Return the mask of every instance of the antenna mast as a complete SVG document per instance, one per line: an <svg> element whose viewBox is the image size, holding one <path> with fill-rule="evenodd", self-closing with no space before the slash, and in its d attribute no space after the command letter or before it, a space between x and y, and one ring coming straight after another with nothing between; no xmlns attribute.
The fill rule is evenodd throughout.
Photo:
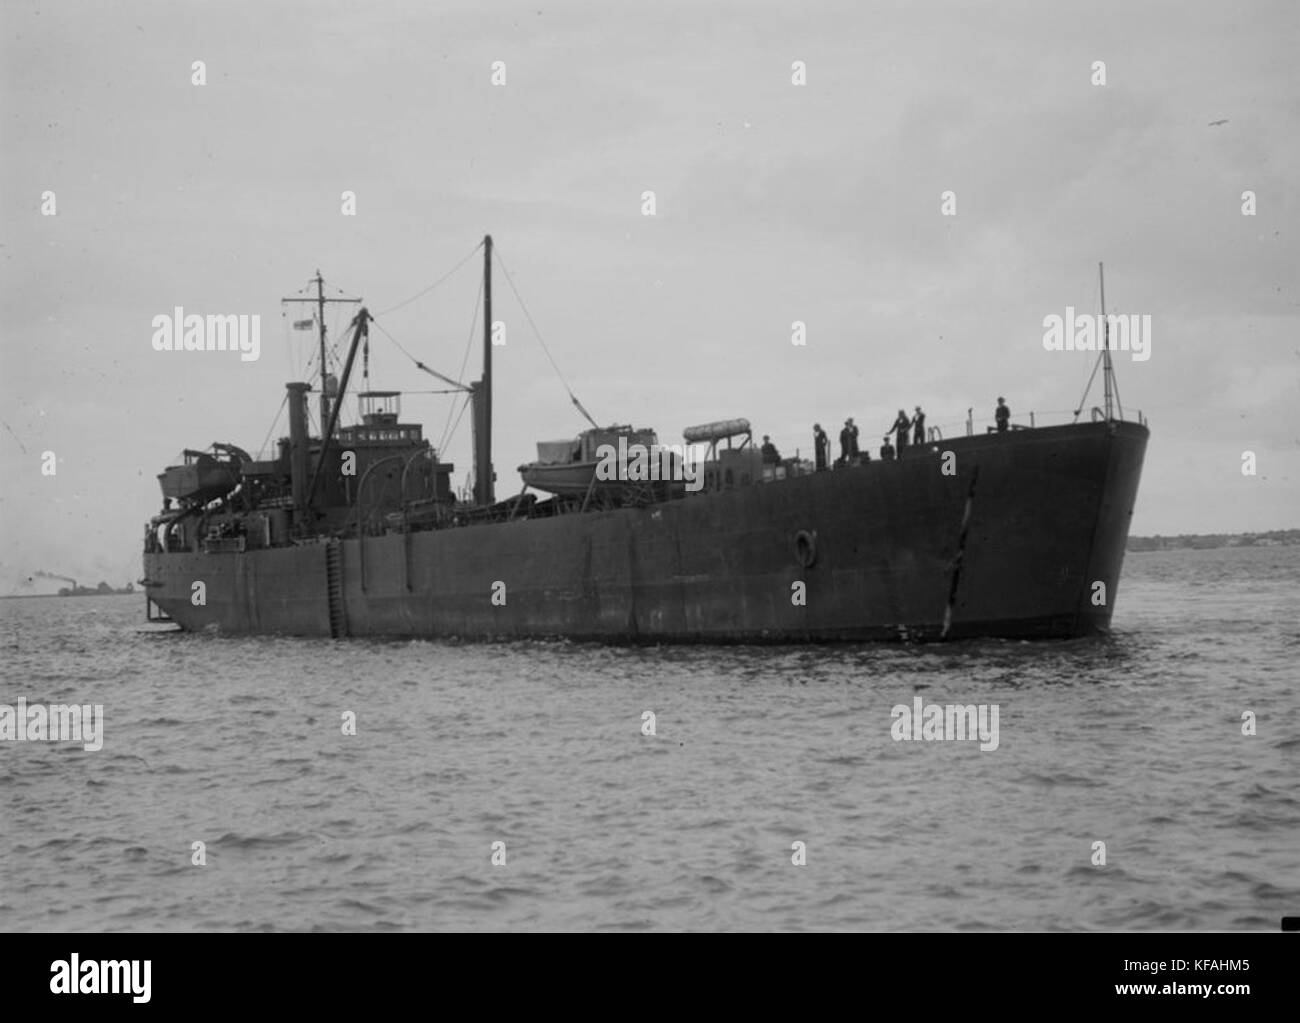
<svg viewBox="0 0 1300 1023"><path fill-rule="evenodd" d="M1113 393L1114 389L1113 368L1109 344L1109 325L1106 315L1106 308L1104 286L1104 264L1099 262L1100 297L1103 328L1103 365L1104 409L1106 421L1113 419Z"/></svg>
<svg viewBox="0 0 1300 1023"><path fill-rule="evenodd" d="M320 394L320 422L323 437L330 419L329 398L327 390L328 369L326 358L326 340L325 307L326 303L360 303L363 299L341 298L326 298L323 293L323 279L318 268L316 276L309 282L316 284L317 294L315 298L296 296L281 299L282 303L287 302L314 302L317 306L317 318L319 330Z"/></svg>

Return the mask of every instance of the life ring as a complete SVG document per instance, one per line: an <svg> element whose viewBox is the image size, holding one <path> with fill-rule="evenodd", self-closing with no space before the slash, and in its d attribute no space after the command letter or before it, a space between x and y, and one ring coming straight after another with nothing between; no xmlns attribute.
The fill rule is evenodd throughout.
<svg viewBox="0 0 1300 1023"><path fill-rule="evenodd" d="M809 568L816 562L817 554L816 531L810 532L806 530L800 530L794 536L794 554L796 562L803 568Z"/></svg>

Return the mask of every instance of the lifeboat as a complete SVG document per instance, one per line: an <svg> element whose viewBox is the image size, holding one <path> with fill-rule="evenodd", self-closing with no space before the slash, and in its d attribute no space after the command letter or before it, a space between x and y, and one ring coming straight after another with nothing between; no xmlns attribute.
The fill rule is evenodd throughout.
<svg viewBox="0 0 1300 1023"><path fill-rule="evenodd" d="M239 485L242 477L241 462L249 460L247 454L231 445L213 444L213 453L186 449L183 453L184 463L167 467L158 477L163 496L184 504L203 504L226 495ZM227 457L218 457L221 453Z"/></svg>
<svg viewBox="0 0 1300 1023"><path fill-rule="evenodd" d="M619 452L621 442L625 451L639 444L650 450L658 447L656 431L624 425L589 430L570 440L538 442L538 460L518 467L523 483L537 490L561 496L584 496L591 490L615 492L625 490L629 484L621 479L603 480L596 478L596 469L602 460L600 449L607 445Z"/></svg>

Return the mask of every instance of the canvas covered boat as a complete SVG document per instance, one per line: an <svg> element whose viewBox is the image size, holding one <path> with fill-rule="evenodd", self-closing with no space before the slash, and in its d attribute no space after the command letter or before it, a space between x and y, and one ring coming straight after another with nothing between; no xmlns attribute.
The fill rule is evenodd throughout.
<svg viewBox="0 0 1300 1023"><path fill-rule="evenodd" d="M229 492L239 483L241 476L241 463L248 461L248 454L232 445L213 444L213 453L188 449L183 451L183 463L167 467L158 477L164 497L182 503L202 504L221 497Z"/></svg>
<svg viewBox="0 0 1300 1023"><path fill-rule="evenodd" d="M536 461L517 467L523 482L534 489L557 495L585 496L590 490L620 490L626 488L626 482L621 480L597 479L597 469L602 457L602 448L606 446L617 456L621 445L624 452L640 445L649 450L658 450L658 439L655 430L635 428L629 425L617 425L584 431L572 440L537 442L538 456Z"/></svg>

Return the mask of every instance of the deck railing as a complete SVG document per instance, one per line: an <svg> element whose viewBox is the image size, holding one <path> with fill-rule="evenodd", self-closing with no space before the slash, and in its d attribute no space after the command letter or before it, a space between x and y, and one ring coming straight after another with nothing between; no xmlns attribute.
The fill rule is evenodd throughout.
<svg viewBox="0 0 1300 1023"><path fill-rule="evenodd" d="M1099 422L1106 418L1104 410L1095 406L1089 409L1073 410L1031 410L1023 414L1014 414L1008 425L1011 430L1022 430L1076 423ZM938 423L926 426L926 443L939 443L946 437L951 438L996 432L996 424L993 419L975 418L973 409L968 409L966 419ZM1146 427L1147 421L1141 409L1131 409L1124 413L1112 414L1112 420L1134 422ZM869 451L873 460L877 457L876 452L877 442L868 448L866 444L878 435L862 429L859 443L862 448ZM803 453L805 445L790 445L797 459L807 460ZM832 460L838 457L838 435L832 435ZM888 435L892 443L895 434L891 431ZM909 440L913 437L909 430ZM887 436L881 432L880 438Z"/></svg>

